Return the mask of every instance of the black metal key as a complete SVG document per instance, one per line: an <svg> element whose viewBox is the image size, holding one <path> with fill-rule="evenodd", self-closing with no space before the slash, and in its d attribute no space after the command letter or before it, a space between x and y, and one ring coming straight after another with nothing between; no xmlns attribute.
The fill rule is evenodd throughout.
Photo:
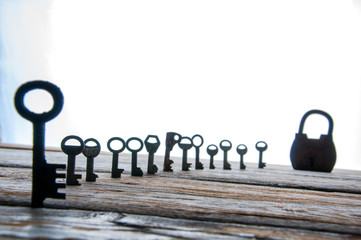
<svg viewBox="0 0 361 240"><path fill-rule="evenodd" d="M203 137L201 135L197 134L193 136L192 139L193 146L194 146L196 151L195 162L195 169L204 169L203 165L200 161L200 148L203 144ZM198 138L201 141L198 144L196 143L197 141Z"/></svg>
<svg viewBox="0 0 361 240"><path fill-rule="evenodd" d="M218 152L218 147L216 145L212 144L207 147L207 152L210 156L210 169L215 169L214 162L214 157Z"/></svg>
<svg viewBox="0 0 361 240"><path fill-rule="evenodd" d="M110 138L107 143L107 148L108 146L109 151L113 153L112 158L112 164L111 177L114 178L119 178L121 177L121 173L123 173L124 169L118 169L119 153L123 152L126 146L125 142L122 138L118 137L112 137L114 138ZM117 149L115 149L111 147L111 143L113 142L116 141L121 142L122 146L121 148Z"/></svg>
<svg viewBox="0 0 361 240"><path fill-rule="evenodd" d="M157 173L158 169L158 168L154 163L154 155L155 153L158 149L160 145L160 142L158 136L154 135L148 135L144 142L146 149L148 153L148 164L147 173L149 174L153 174ZM150 140L155 138L155 142L151 142Z"/></svg>
<svg viewBox="0 0 361 240"><path fill-rule="evenodd" d="M262 141L258 141L255 146L256 148L259 152L259 161L258 168L262 168L266 167L266 163L263 163L262 159L263 157L263 152L268 149L266 148L268 147L266 142Z"/></svg>
<svg viewBox="0 0 361 240"><path fill-rule="evenodd" d="M86 181L91 182L95 182L98 177L98 175L94 173L94 158L100 154L101 148L100 144L97 140L93 138L89 138L84 141L85 147L84 145L83 154L86 158L87 156L86 175ZM86 145L90 142L92 142L96 144L95 146L90 146Z"/></svg>
<svg viewBox="0 0 361 240"><path fill-rule="evenodd" d="M178 144L179 147L183 150L182 163L182 170L185 171L189 171L189 169L191 165L191 163L188 163L187 160L187 154L188 150L192 148L193 144L192 139L188 137L182 137ZM187 142L188 140L188 144Z"/></svg>
<svg viewBox="0 0 361 240"><path fill-rule="evenodd" d="M75 169L76 155L81 154L84 148L84 144L83 140L79 137L74 135L69 135L62 140L61 144L61 148L64 153L68 155L67 168L66 181L66 185L81 185L77 179L81 179L82 175L80 174L75 174ZM66 145L67 140L74 140L78 141L80 145Z"/></svg>
<svg viewBox="0 0 361 240"><path fill-rule="evenodd" d="M137 153L142 150L143 146L143 144L142 140L136 137L131 137L133 138L129 138L126 143L126 147L132 154L131 172L131 176L143 176L143 171L140 169L142 168L137 167ZM130 146L130 142L132 141L137 141L141 144L140 145L138 149L132 149Z"/></svg>
<svg viewBox="0 0 361 240"><path fill-rule="evenodd" d="M170 159L170 153L172 150L175 144L179 143L179 140L180 142L182 136L180 134L173 132L167 132L166 137L166 144L165 155L164 160L163 171L173 171L171 166L174 162L174 161Z"/></svg>
<svg viewBox="0 0 361 240"><path fill-rule="evenodd" d="M237 152L240 156L240 169L246 169L246 165L244 164L244 160L243 156L247 153L248 150L246 145L242 144L239 144L237 147Z"/></svg>
<svg viewBox="0 0 361 240"><path fill-rule="evenodd" d="M65 193L58 193L58 189L67 187L64 183L56 183L56 178L65 178L65 174L58 174L55 169L64 169L66 168L65 164L47 164L45 157L45 123L56 117L62 110L64 100L60 89L55 85L49 82L39 80L28 82L19 87L15 94L14 101L16 109L21 116L33 123L33 157L32 192L31 207L43 207L43 201L47 198L65 199ZM52 109L47 112L41 113L36 113L32 112L25 106L24 101L25 94L36 89L41 89L46 91L51 94L54 103Z"/></svg>
<svg viewBox="0 0 361 240"><path fill-rule="evenodd" d="M227 153L232 147L232 145L230 141L228 140L222 140L220 143L220 147L222 151L223 149L224 154L223 165L223 169L226 170L231 170L231 165L228 161L228 157Z"/></svg>

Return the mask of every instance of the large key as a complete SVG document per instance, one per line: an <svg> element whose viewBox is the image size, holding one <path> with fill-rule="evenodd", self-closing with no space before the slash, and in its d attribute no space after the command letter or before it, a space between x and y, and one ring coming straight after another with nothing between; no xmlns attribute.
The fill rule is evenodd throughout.
<svg viewBox="0 0 361 240"><path fill-rule="evenodd" d="M224 152L223 169L226 170L231 170L231 165L228 161L228 156L227 152L232 148L232 145L230 141L228 140L222 140L220 143L220 147Z"/></svg>
<svg viewBox="0 0 361 240"><path fill-rule="evenodd" d="M132 154L131 174L131 176L143 176L143 172L141 168L137 167L137 153L142 150L143 146L143 144L142 140L136 137L132 137L128 139L126 143L126 147ZM134 149L130 147L130 142L133 141L138 141L140 145L137 149Z"/></svg>
<svg viewBox="0 0 361 240"><path fill-rule="evenodd" d="M45 157L45 123L56 117L61 112L63 105L63 96L60 89L55 85L49 82L39 80L28 82L19 87L14 97L15 106L19 114L24 118L32 122L33 124L33 165L32 169L33 173L32 182L32 192L31 207L43 207L43 201L47 198L65 199L65 193L59 193L57 189L66 187L65 183L56 183L56 178L65 178L65 174L58 174L55 169L65 169L65 164L47 164ZM25 106L24 101L25 94L36 89L41 89L49 92L53 99L53 108L47 112L38 114L31 111Z"/></svg>
<svg viewBox="0 0 361 240"><path fill-rule="evenodd" d="M188 137L182 137L178 144L181 149L183 150L182 163L182 170L185 171L189 171L189 169L191 165L191 163L188 163L187 160L187 153L190 148L192 148L193 144L192 139Z"/></svg>
<svg viewBox="0 0 361 240"><path fill-rule="evenodd" d="M154 135L148 135L144 142L146 149L149 154L148 155L148 164L147 173L150 174L154 174L158 171L158 167L154 164L154 155L160 145L160 142L158 136ZM151 139L155 139L155 142L151 142Z"/></svg>
<svg viewBox="0 0 361 240"><path fill-rule="evenodd" d="M68 155L67 171L66 182L67 185L81 185L77 179L81 179L82 175L80 174L75 174L75 169L76 155L81 154L84 148L84 144L83 140L79 137L74 135L69 135L62 140L61 144L61 148L64 153ZM67 140L73 140L71 139L78 141L80 145L66 145Z"/></svg>
<svg viewBox="0 0 361 240"><path fill-rule="evenodd" d="M101 148L100 144L97 140L93 138L89 138L84 141L84 145L83 154L86 158L87 156L86 175L86 181L91 182L95 182L98 177L98 175L94 173L94 158L100 154ZM96 143L95 144L95 146L90 146L86 145L90 142Z"/></svg>

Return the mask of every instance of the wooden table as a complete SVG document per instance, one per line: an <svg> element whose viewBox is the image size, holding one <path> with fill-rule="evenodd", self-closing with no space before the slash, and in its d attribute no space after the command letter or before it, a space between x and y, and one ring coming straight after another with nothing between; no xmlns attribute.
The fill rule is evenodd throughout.
<svg viewBox="0 0 361 240"><path fill-rule="evenodd" d="M68 186L60 191L66 193L66 200L46 199L44 208L30 208L31 194L31 174L32 150L1 146L0 152L0 239L44 238L53 239L237 239L279 238L284 239L337 239L342 238L361 239L361 175L359 171L349 171L335 170L331 173L322 173L294 170L289 166L270 165L263 169L258 169L256 164L246 163L247 170L239 170L239 162L231 162L233 170L222 170L222 162L216 161L216 170L208 169L209 160L202 160L207 169L201 170L181 171L181 159L175 159L174 172L162 172L163 156L155 156L155 162L161 170L155 175L145 175L141 177L130 177L130 154L124 153L120 155L119 167L126 169L120 179L110 178L111 162L111 154L106 152L100 154L95 160L94 170L100 176L96 182L85 182L85 157L78 155L76 165L76 173L82 173L81 186ZM52 149L46 153L48 163L67 163L67 156L60 151ZM138 164L146 173L147 155L139 155Z"/></svg>

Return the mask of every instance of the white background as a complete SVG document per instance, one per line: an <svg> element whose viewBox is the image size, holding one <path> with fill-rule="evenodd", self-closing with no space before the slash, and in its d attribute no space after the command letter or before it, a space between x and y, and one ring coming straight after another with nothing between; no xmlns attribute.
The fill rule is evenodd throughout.
<svg viewBox="0 0 361 240"><path fill-rule="evenodd" d="M186 136L200 134L205 138L200 157L209 159L205 147L213 143L218 145L221 140L228 139L234 143L229 158L233 160L240 159L234 148L241 142L249 147L245 162L258 162L258 153L254 147L256 141L263 140L268 143L268 149L264 154L264 161L270 164L290 164L289 152L303 114L312 109L320 109L329 113L335 122L333 135L338 157L336 168L361 169L361 5L359 0L319 1L252 1L196 0L116 1L96 0L48 1L0 0L1 52L1 137L3 142L27 144L32 144L32 128L30 123L20 117L14 109L13 97L17 87L28 80L41 79L51 81L62 89L65 100L63 111L57 118L47 124L46 143L50 146L59 146L60 142L66 135L75 134L85 139L91 137L98 139L106 151L106 141L112 136L145 138L149 133L158 135L163 144L156 154L164 155L165 132L174 131ZM320 116L311 116L306 123L305 130L309 137L318 138L320 134L327 133L328 121ZM51 96L37 94L35 90L28 96L27 105L41 110L51 108ZM176 146L171 154L181 156L181 150ZM194 157L194 149L187 156ZM215 158L223 159L221 152Z"/></svg>

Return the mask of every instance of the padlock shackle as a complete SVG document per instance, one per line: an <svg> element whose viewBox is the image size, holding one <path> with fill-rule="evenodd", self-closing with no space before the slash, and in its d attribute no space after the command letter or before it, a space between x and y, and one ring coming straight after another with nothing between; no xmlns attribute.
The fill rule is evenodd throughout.
<svg viewBox="0 0 361 240"><path fill-rule="evenodd" d="M327 118L329 122L329 126L328 135L332 135L333 129L333 121L331 116L327 113L321 110L311 110L307 112L306 112L302 118L301 121L299 129L299 134L302 134L303 132L304 125L307 118L309 116L313 114L319 114Z"/></svg>

